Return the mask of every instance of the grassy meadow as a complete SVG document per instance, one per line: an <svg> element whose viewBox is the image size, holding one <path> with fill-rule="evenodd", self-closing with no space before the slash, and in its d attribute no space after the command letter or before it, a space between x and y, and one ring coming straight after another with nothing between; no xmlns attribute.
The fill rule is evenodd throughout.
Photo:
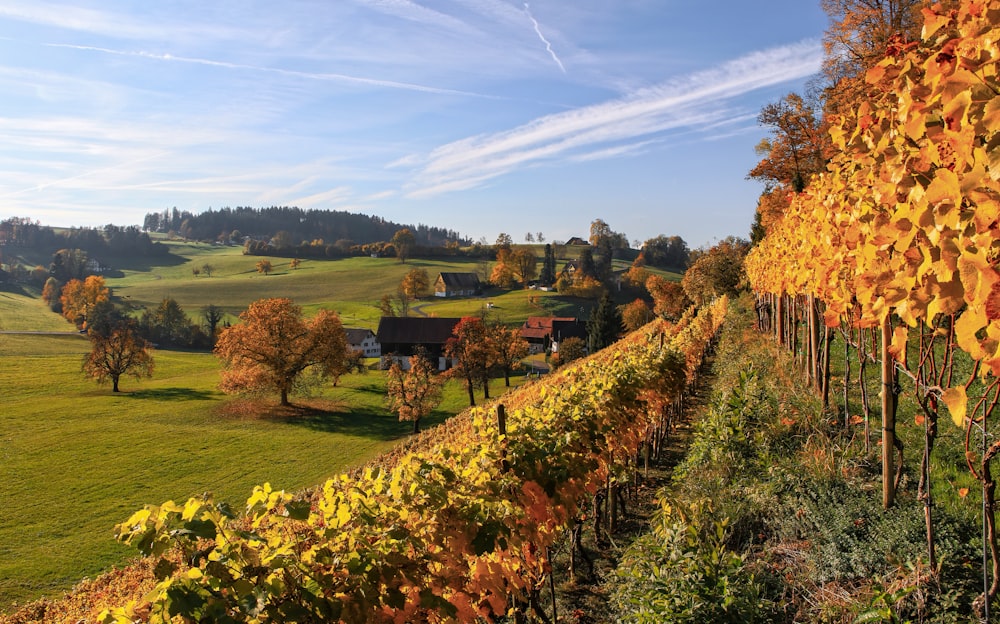
<svg viewBox="0 0 1000 624"><path fill-rule="evenodd" d="M409 433L412 424L399 422L384 408L385 377L380 371L343 377L337 388L327 387L306 398L293 397L294 409L278 410L276 396L254 403L219 393L219 364L211 353L156 350L153 379L122 378L120 395L83 378L80 365L89 343L27 287L9 286L0 292L0 331L45 333L0 333L0 377L3 381L3 406L0 410L0 461L5 505L0 517L0 613L15 604L61 593L86 576L93 576L137 554L113 541L113 526L143 506L210 492L240 508L254 485L270 482L275 488L296 490L316 484L391 447ZM243 256L240 249L199 244L172 244L172 256L159 264L107 259L113 270L105 279L117 300L152 307L171 296L196 320L203 305L221 305L233 318L256 298L288 296L310 312L321 306L339 311L346 326L377 327L377 300L394 292L401 277L413 267L425 268L434 280L439 270L474 271L476 262L379 259L306 260L294 271L283 258L270 258L275 270L267 276L255 272L256 257ZM530 290L488 293L484 297L459 300L425 299L415 305L417 315L457 316L477 314L489 302L501 321L519 324L528 314L588 314L592 303ZM434 425L468 405L463 386L449 381L444 402L425 425ZM212 276L192 272L207 264L213 266ZM501 378L490 392L495 396L504 390Z"/></svg>

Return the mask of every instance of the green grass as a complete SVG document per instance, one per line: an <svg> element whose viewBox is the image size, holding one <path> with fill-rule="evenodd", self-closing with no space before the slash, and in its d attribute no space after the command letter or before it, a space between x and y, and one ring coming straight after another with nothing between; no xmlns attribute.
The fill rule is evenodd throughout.
<svg viewBox="0 0 1000 624"><path fill-rule="evenodd" d="M8 285L0 290L0 331L43 331L64 335L0 334L0 379L4 380L0 421L0 464L3 468L4 509L0 516L0 608L60 593L84 577L93 576L137 553L114 542L112 528L144 505L186 498L208 491L240 508L254 485L270 482L275 488L295 490L314 485L393 446L412 429L386 411L384 373L344 376L338 388L327 388L310 401L315 408L261 417L233 409L238 403L218 392L219 364L210 353L156 351L154 378L140 381L123 378L119 395L82 378L81 363L89 342L42 302L36 289ZM256 299L280 296L291 298L310 314L320 307L337 310L346 325L376 328L379 314L376 304L383 294L394 294L403 275L412 268L425 268L433 280L439 271L476 271L477 261L461 259L412 260L404 264L392 259L352 258L333 260L305 260L293 271L285 258L270 258L275 270L267 277L256 272L257 257L243 255L241 248L170 242L171 256L157 259L106 258L112 270L105 278L116 300L154 308L164 297L172 297L196 320L203 305L217 304L234 317ZM418 315L473 316L492 303L491 316L509 324L520 324L528 315L589 315L590 302L534 290L518 290L462 299L425 298L418 303ZM460 382L448 382L443 404L423 423L425 429L466 408L468 396ZM192 274L207 263L213 266L212 276ZM491 396L503 393L502 378L492 383Z"/></svg>
<svg viewBox="0 0 1000 624"><path fill-rule="evenodd" d="M215 357L206 353L155 351L155 377L140 382L124 378L120 395L83 379L79 366L88 344L80 335L54 336L0 335L0 378L4 379L3 409L0 413L0 456L4 470L4 510L0 517L0 609L65 590L84 577L95 575L137 553L114 542L112 528L144 505L183 499L208 491L240 508L254 485L269 482L276 488L296 490L317 484L388 449L409 434L411 423L401 423L384 408L385 375L377 371L343 377L338 388L327 388L311 399L292 399L300 405L310 404L318 407L259 418L232 408L239 403L217 391L219 367ZM444 403L423 425L430 426L465 408L467 400L463 386L449 381ZM503 379L493 381L493 395L502 393ZM267 398L272 409L277 398Z"/></svg>

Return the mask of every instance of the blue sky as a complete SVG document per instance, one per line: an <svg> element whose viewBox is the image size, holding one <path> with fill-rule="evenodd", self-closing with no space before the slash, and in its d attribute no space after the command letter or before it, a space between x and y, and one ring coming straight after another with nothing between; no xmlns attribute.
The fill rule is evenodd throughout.
<svg viewBox="0 0 1000 624"><path fill-rule="evenodd" d="M599 217L631 240L643 241L658 234L681 235L693 249L732 234L747 236L760 186L744 178L757 159L753 148L765 134L755 121L761 106L803 86L819 66L825 18L817 0L532 0L324 0L269 2L246 0L48 2L44 0L6 0L0 8L0 215L32 218L53 226L141 225L144 214L172 207L199 213L209 207L289 205L375 214L394 221L441 226L492 242L501 231L520 241L526 232L543 232L549 241L587 235L590 222Z"/></svg>

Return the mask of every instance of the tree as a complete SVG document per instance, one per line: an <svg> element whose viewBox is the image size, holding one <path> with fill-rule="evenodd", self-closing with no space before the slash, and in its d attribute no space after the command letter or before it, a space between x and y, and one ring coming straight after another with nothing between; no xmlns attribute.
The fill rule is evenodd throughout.
<svg viewBox="0 0 1000 624"><path fill-rule="evenodd" d="M597 247L602 239L608 238L614 234L613 230L610 227L603 219L598 218L593 221L590 226L590 235L588 240L592 246Z"/></svg>
<svg viewBox="0 0 1000 624"><path fill-rule="evenodd" d="M678 320L692 303L679 282L673 282L656 275L651 275L646 282L646 287L653 299L654 305L653 311L657 315L668 320Z"/></svg>
<svg viewBox="0 0 1000 624"><path fill-rule="evenodd" d="M201 270L207 277L211 277L213 272L215 271L215 267L210 263L206 263L202 265Z"/></svg>
<svg viewBox="0 0 1000 624"><path fill-rule="evenodd" d="M582 338L576 337L571 337L561 340L558 344L558 349L552 355L550 359L550 367L554 370L565 365L571 361L585 357L587 353L586 345Z"/></svg>
<svg viewBox="0 0 1000 624"><path fill-rule="evenodd" d="M494 247L494 251L498 252L503 249L510 250L513 244L513 240L511 236L507 233L501 232L498 236L495 243Z"/></svg>
<svg viewBox="0 0 1000 624"><path fill-rule="evenodd" d="M288 396L305 370L315 372L319 378L336 377L344 373L347 349L346 338L340 319L334 312L322 310L308 323L303 317L301 308L286 298L261 299L251 304L240 316L241 323L225 329L220 333L214 352L223 362L222 389L226 392L250 392L271 390L279 392L281 405L289 405Z"/></svg>
<svg viewBox="0 0 1000 624"><path fill-rule="evenodd" d="M642 254L647 264L658 267L680 269L684 269L688 266L689 250L687 243L680 236L669 236L659 235L642 244Z"/></svg>
<svg viewBox="0 0 1000 624"><path fill-rule="evenodd" d="M61 306L60 297L62 289L62 284L54 277L48 277L45 282L41 295L42 299L49 307L53 312L61 312Z"/></svg>
<svg viewBox="0 0 1000 624"><path fill-rule="evenodd" d="M508 289L513 286L515 274L513 267L513 255L509 247L500 247L497 252L496 258L496 262L490 275L489 282L499 288Z"/></svg>
<svg viewBox="0 0 1000 624"><path fill-rule="evenodd" d="M83 281L75 279L71 280L63 287L60 299L63 316L81 328L86 328L88 316L93 306L100 302L110 300L110 291L105 286L104 278L98 276L89 276Z"/></svg>
<svg viewBox="0 0 1000 624"><path fill-rule="evenodd" d="M381 317L396 317L396 311L393 305L391 296L388 294L383 295L378 304Z"/></svg>
<svg viewBox="0 0 1000 624"><path fill-rule="evenodd" d="M594 258L592 249L588 247L582 250L579 257L578 269L577 270L576 275L580 277L586 277L597 278L597 269Z"/></svg>
<svg viewBox="0 0 1000 624"><path fill-rule="evenodd" d="M146 333L154 342L171 344L178 346L187 346L191 344L196 328L177 301L166 296L154 310L145 312L142 316L141 325Z"/></svg>
<svg viewBox="0 0 1000 624"><path fill-rule="evenodd" d="M531 232L527 232L525 235L524 239L526 243L533 243L535 239L534 234Z"/></svg>
<svg viewBox="0 0 1000 624"><path fill-rule="evenodd" d="M755 149L763 158L749 173L747 177L765 183L770 188L781 186L801 192L812 175L825 170L826 160L825 153L830 149L831 141L814 109L798 94L790 93L777 102L764 105L758 117L758 123L769 129L771 137L762 140Z"/></svg>
<svg viewBox="0 0 1000 624"><path fill-rule="evenodd" d="M290 269L294 270L296 269L300 266L301 262L302 261L298 258L294 258L290 260L289 265Z"/></svg>
<svg viewBox="0 0 1000 624"><path fill-rule="evenodd" d="M257 272L266 275L268 275L273 269L272 263L267 259L260 259L256 264L256 268Z"/></svg>
<svg viewBox="0 0 1000 624"><path fill-rule="evenodd" d="M152 377L154 362L151 353L152 349L148 342L140 336L133 322L122 322L106 332L90 332L91 350L84 358L83 371L88 378L96 379L99 384L112 383L112 392L119 393L119 379L124 375L130 375L138 379Z"/></svg>
<svg viewBox="0 0 1000 624"><path fill-rule="evenodd" d="M420 432L420 420L440 404L442 397L443 378L435 374L434 366L424 354L416 354L409 358L410 366L408 371L404 371L398 362L393 363L387 375L387 397L390 410L397 414L400 421L413 421L413 434Z"/></svg>
<svg viewBox="0 0 1000 624"><path fill-rule="evenodd" d="M430 287L430 281L429 276L426 270L422 268L413 268L403 277L399 288L404 295L411 300L417 299L426 295Z"/></svg>
<svg viewBox="0 0 1000 624"><path fill-rule="evenodd" d="M701 305L718 296L725 295L736 295L743 277L743 260L749 250L749 241L735 237L728 237L705 252L701 253L686 272L681 284L688 297L697 305Z"/></svg>
<svg viewBox="0 0 1000 624"><path fill-rule="evenodd" d="M464 379L471 407L475 405L474 388L480 384L484 391L484 398L489 399L489 370L493 362L487 328L484 321L477 317L464 317L454 328L453 335L446 343L444 353L447 358L454 360L458 363L450 372L453 376Z"/></svg>
<svg viewBox="0 0 1000 624"><path fill-rule="evenodd" d="M525 247L514 250L510 257L510 262L519 280L525 288L529 282L537 276L537 257L532 249Z"/></svg>
<svg viewBox="0 0 1000 624"><path fill-rule="evenodd" d="M864 97L864 73L884 57L894 40L913 41L919 39L922 22L920 9L928 3L923 0L821 0L820 5L829 18L829 26L823 37L825 56L822 69L824 101L827 113L845 113L853 109Z"/></svg>
<svg viewBox="0 0 1000 624"><path fill-rule="evenodd" d="M399 262L404 263L409 258L416 241L415 236L409 228L402 228L395 233L390 241L394 248Z"/></svg>
<svg viewBox="0 0 1000 624"><path fill-rule="evenodd" d="M555 283L557 278L556 273L556 261L552 245L547 243L544 249L544 253L541 271L539 275L539 280L542 285L549 286Z"/></svg>
<svg viewBox="0 0 1000 624"><path fill-rule="evenodd" d="M202 308L201 313L210 339L214 342L217 336L219 326L225 314L222 308L212 304L210 304Z"/></svg>
<svg viewBox="0 0 1000 624"><path fill-rule="evenodd" d="M510 374L528 354L529 348L528 343L522 338L519 328L510 328L498 323L489 327L489 336L491 345L492 357L495 363L503 371L506 387L510 387Z"/></svg>
<svg viewBox="0 0 1000 624"><path fill-rule="evenodd" d="M591 314L587 323L588 339L591 352L595 352L612 344L617 340L623 329L621 314L607 292L601 298L597 306Z"/></svg>
<svg viewBox="0 0 1000 624"><path fill-rule="evenodd" d="M641 299L635 299L635 300L620 307L620 313L624 327L627 332L632 332L642 327L650 321L652 317L652 312L646 302Z"/></svg>

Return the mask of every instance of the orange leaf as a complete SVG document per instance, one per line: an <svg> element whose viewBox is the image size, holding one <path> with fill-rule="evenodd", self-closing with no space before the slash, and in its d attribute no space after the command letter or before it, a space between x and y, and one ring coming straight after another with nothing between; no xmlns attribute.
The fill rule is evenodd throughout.
<svg viewBox="0 0 1000 624"><path fill-rule="evenodd" d="M969 492L969 488L962 487L964 488L959 488L958 493L961 498L965 498L968 494Z"/></svg>
<svg viewBox="0 0 1000 624"><path fill-rule="evenodd" d="M946 390L942 395L942 401L944 401L956 425L960 427L964 426L968 400L966 390L964 386L957 386Z"/></svg>
<svg viewBox="0 0 1000 624"><path fill-rule="evenodd" d="M855 425L861 424L864 422L864 418L860 415L852 415L850 419L850 424Z"/></svg>
<svg viewBox="0 0 1000 624"><path fill-rule="evenodd" d="M914 420L916 425L920 426L924 424L925 420L925 416L921 414L917 414Z"/></svg>

